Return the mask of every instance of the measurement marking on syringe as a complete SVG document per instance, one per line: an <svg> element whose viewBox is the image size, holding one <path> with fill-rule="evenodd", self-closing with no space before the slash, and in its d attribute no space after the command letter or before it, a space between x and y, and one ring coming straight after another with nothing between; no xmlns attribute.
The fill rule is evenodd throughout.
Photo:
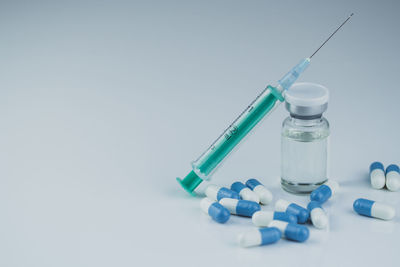
<svg viewBox="0 0 400 267"><path fill-rule="evenodd" d="M238 132L238 127L234 125L233 126L231 125L228 129L229 133L225 133L224 137L225 137L226 140L229 140L232 136Z"/></svg>

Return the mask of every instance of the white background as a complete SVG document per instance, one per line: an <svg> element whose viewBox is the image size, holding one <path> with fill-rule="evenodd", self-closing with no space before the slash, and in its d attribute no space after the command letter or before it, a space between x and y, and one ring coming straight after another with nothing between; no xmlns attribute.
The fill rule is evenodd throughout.
<svg viewBox="0 0 400 267"><path fill-rule="evenodd" d="M244 266L267 265L298 266L397 266L400 235L400 193L370 189L367 169L372 161L379 160L385 164L400 163L398 62L399 58L399 4L395 1L201 1L186 2L70 1L66 2L44 1L0 1L0 12L0 266ZM187 175L191 164L268 83L273 83L302 58L310 55L320 44L351 12L356 12L352 19L314 58L309 68L300 80L319 83L330 89L331 97L326 116L331 124L331 178L340 181L343 190L324 206L329 214L330 224L326 231L316 230L310 225L310 239L302 244L282 240L274 245L249 249L241 249L235 244L237 234L252 228L250 220L233 216L226 225L217 224L199 210L199 198L192 198L179 187L174 178ZM256 177L273 191L275 199L282 197L306 206L308 197L290 195L280 190L280 126L287 113L282 105L253 133L213 176L213 182L228 186L235 181ZM352 210L352 202L359 197L365 197L394 205L399 216L389 222L358 216Z"/></svg>

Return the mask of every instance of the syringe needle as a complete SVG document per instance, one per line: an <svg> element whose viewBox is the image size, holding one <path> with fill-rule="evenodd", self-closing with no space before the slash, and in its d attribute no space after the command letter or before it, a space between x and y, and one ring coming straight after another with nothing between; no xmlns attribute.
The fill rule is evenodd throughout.
<svg viewBox="0 0 400 267"><path fill-rule="evenodd" d="M322 44L309 58L311 59L324 45L328 42L345 23L355 14L353 13L351 13L349 17L332 33Z"/></svg>

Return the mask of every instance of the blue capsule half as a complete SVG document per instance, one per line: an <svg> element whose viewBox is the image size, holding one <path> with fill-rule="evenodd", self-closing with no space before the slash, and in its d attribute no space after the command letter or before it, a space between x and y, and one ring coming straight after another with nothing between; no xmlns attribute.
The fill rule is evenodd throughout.
<svg viewBox="0 0 400 267"><path fill-rule="evenodd" d="M230 212L227 209L217 202L215 202L209 207L208 214L216 221L220 223L224 223L229 220L230 216Z"/></svg>
<svg viewBox="0 0 400 267"><path fill-rule="evenodd" d="M217 195L217 199L218 201L222 199L223 198L229 198L240 199L239 194L236 192L224 187L223 187L218 191Z"/></svg>
<svg viewBox="0 0 400 267"><path fill-rule="evenodd" d="M321 203L321 204L327 201L330 197L334 195L337 190L339 189L339 183L333 180L329 180L311 192L310 197L311 201L316 201Z"/></svg>
<svg viewBox="0 0 400 267"><path fill-rule="evenodd" d="M303 224L308 220L309 216L309 211L306 209L294 203L292 203L287 207L286 211L287 213L295 215L297 218L297 222Z"/></svg>
<svg viewBox="0 0 400 267"><path fill-rule="evenodd" d="M262 185L257 179L251 178L253 179L248 179L246 182L246 186L253 190L255 190L253 189L259 185Z"/></svg>
<svg viewBox="0 0 400 267"><path fill-rule="evenodd" d="M313 209L318 208L322 208L319 202L315 201L311 201L307 206L307 208L309 211L310 213Z"/></svg>
<svg viewBox="0 0 400 267"><path fill-rule="evenodd" d="M259 204L255 202L246 200L240 200L228 198L224 198L219 201L221 205L228 209L231 214L235 214L241 216L252 217L253 214L258 211L262 209L261 208Z"/></svg>
<svg viewBox="0 0 400 267"><path fill-rule="evenodd" d="M236 214L244 216L250 217L257 211L261 210L261 208L259 204L253 201L241 200L239 200L236 207Z"/></svg>
<svg viewBox="0 0 400 267"><path fill-rule="evenodd" d="M400 169L398 165L394 164L389 165L386 169L386 174L388 174L388 173L393 171L399 173L400 173Z"/></svg>
<svg viewBox="0 0 400 267"><path fill-rule="evenodd" d="M213 200L206 197L201 200L200 205L202 210L206 213L215 221L219 223L224 223L229 220L230 216L230 213L228 209L223 206L219 203Z"/></svg>
<svg viewBox="0 0 400 267"><path fill-rule="evenodd" d="M356 200L355 200L353 204L353 208L358 214L370 217L372 217L371 212L372 207L375 202L375 201L370 200L361 198Z"/></svg>
<svg viewBox="0 0 400 267"><path fill-rule="evenodd" d="M318 188L311 192L310 197L310 198L312 201L316 201L322 203L326 202L332 195L332 191L329 186L325 185L322 185L318 187Z"/></svg>
<svg viewBox="0 0 400 267"><path fill-rule="evenodd" d="M373 170L378 169L382 169L380 170L384 171L384 167L382 163L380 162L373 162L372 164L371 162L370 169L370 174Z"/></svg>
<svg viewBox="0 0 400 267"><path fill-rule="evenodd" d="M291 223L275 220L273 220L269 225L269 227L277 227L283 234L286 239L301 242L303 242L308 239L309 235L309 231L308 228L303 225L302 225Z"/></svg>
<svg viewBox="0 0 400 267"><path fill-rule="evenodd" d="M274 214L273 219L276 220L285 221L291 223L297 223L297 217L295 215L285 212L274 212Z"/></svg>
<svg viewBox="0 0 400 267"><path fill-rule="evenodd" d="M236 192L239 193L241 193L239 192L246 188L246 187L243 183L239 182L234 182L231 186L231 190Z"/></svg>
<svg viewBox="0 0 400 267"><path fill-rule="evenodd" d="M213 200L217 200L218 201L224 198L231 198L238 199L240 198L238 193L231 190L225 187L217 186L219 185L210 184L205 190L205 195L209 198Z"/></svg>
<svg viewBox="0 0 400 267"><path fill-rule="evenodd" d="M284 232L285 237L288 239L300 242L303 242L308 239L309 235L309 229L306 227L302 225L295 224L289 223L286 227L285 231Z"/></svg>
<svg viewBox="0 0 400 267"><path fill-rule="evenodd" d="M268 228L263 228L259 229L259 231L261 235L261 245L265 245L274 243L281 239L282 234L280 230L278 228L274 227L270 227Z"/></svg>

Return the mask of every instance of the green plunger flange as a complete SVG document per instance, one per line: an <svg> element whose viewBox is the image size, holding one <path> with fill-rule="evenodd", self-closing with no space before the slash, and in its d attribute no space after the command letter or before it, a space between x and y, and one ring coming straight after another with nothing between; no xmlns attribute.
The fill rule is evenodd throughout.
<svg viewBox="0 0 400 267"><path fill-rule="evenodd" d="M193 192L194 190L203 180L192 170L184 179L176 178L176 179L185 190L193 196L196 196L195 192Z"/></svg>

